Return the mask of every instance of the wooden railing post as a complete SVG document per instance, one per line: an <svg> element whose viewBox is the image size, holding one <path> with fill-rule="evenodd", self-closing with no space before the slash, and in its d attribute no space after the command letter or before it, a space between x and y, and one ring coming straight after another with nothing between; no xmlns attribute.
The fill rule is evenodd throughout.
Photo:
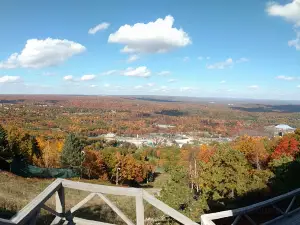
<svg viewBox="0 0 300 225"><path fill-rule="evenodd" d="M56 204L56 212L61 213L63 217L65 214L65 197L64 188L62 185L57 191L55 194Z"/></svg>
<svg viewBox="0 0 300 225"><path fill-rule="evenodd" d="M36 211L30 219L29 224L30 225L36 225L37 220L40 212L40 209Z"/></svg>
<svg viewBox="0 0 300 225"><path fill-rule="evenodd" d="M144 225L144 207L143 198L143 194L141 191L141 195L137 195L136 198L136 219L137 225Z"/></svg>

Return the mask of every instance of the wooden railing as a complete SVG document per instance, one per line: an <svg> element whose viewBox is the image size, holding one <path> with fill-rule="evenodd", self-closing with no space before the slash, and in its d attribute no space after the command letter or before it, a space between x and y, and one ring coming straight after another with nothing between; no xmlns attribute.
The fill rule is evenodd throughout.
<svg viewBox="0 0 300 225"><path fill-rule="evenodd" d="M296 209L291 210L294 205L296 198L300 193L300 188L287 193L262 202L257 203L249 206L237 209L218 212L216 213L205 214L201 216L201 225L215 225L214 220L230 217L235 217L235 218L232 224L237 225L243 217L247 220L253 225L257 224L254 219L249 216L249 214L264 208L267 207L271 207L275 209L280 215L261 224L266 225L271 224L277 221L283 219L287 216L300 210L300 207L294 208ZM285 200L289 200L287 199L292 198L285 210L280 209L276 204Z"/></svg>
<svg viewBox="0 0 300 225"><path fill-rule="evenodd" d="M43 209L54 215L55 218L50 225L61 224L105 225L109 225L106 223L78 218L73 216L74 212L78 210L95 196L99 196L127 225L135 225L113 202L109 200L105 194L128 196L135 197L136 209L136 225L144 225L144 200L182 224L189 225L199 225L172 208L168 206L145 191L141 189L109 186L100 185L77 182L61 179L57 179L51 184L20 211L10 220L0 219L0 225L25 225L23 224L35 225L41 209ZM91 192L88 196L70 209L71 210L66 211L65 206L65 193L64 188L68 188ZM55 210L46 205L46 201L52 197L55 194L56 208Z"/></svg>

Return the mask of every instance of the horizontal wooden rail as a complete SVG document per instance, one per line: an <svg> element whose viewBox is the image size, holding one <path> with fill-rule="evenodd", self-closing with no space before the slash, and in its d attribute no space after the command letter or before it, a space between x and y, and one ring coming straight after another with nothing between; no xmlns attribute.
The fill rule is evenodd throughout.
<svg viewBox="0 0 300 225"><path fill-rule="evenodd" d="M144 201L149 203L177 221L185 225L198 225L196 223L151 195L147 192L141 189L99 185L79 182L61 179L57 179L52 183L10 220L0 219L0 225L24 225L26 224L35 225L41 208L56 216L50 225L61 224L65 224L96 225L112 225L112 224L78 218L73 216L73 213L79 209L85 204L96 196L101 198L127 225L134 225L134 223L111 201L104 195L107 194L135 197L136 209L136 225L144 225ZM90 192L92 192L68 211L65 210L65 197L64 188L68 188ZM56 199L56 208L55 210L45 204L48 199L55 194Z"/></svg>
<svg viewBox="0 0 300 225"><path fill-rule="evenodd" d="M215 213L205 214L201 216L201 224L204 225L214 225L213 220L215 220L223 218L232 217L241 215L245 215L248 213L252 212L257 211L257 210L267 206L272 206L276 208L276 206L274 206L274 204L286 199L290 197L294 197L286 210L282 216L277 217L273 219L267 223L266 224L270 223L282 218L287 215L293 213L294 211L289 212L295 200L295 196L299 195L300 193L300 188L299 188L292 191L276 197L269 199L265 201L254 204L241 208L232 210L228 210Z"/></svg>
<svg viewBox="0 0 300 225"><path fill-rule="evenodd" d="M78 182L67 180L62 180L62 184L64 187L73 189L85 191L89 192L100 193L116 195L129 196L136 196L141 195L141 190L137 188L129 188L121 187L109 186L93 184L88 183Z"/></svg>

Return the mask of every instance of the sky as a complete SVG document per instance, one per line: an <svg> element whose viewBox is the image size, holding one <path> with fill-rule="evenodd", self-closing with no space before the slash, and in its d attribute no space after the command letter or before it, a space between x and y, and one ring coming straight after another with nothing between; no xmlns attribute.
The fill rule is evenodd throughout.
<svg viewBox="0 0 300 225"><path fill-rule="evenodd" d="M300 0L277 0L273 1L255 0L248 1L240 0L225 1L221 0L153 0L149 1L139 0L104 0L100 1L58 0L47 1L33 0L22 1L16 0L0 0L0 94L70 94L93 95L149 95L269 99L300 100Z"/></svg>

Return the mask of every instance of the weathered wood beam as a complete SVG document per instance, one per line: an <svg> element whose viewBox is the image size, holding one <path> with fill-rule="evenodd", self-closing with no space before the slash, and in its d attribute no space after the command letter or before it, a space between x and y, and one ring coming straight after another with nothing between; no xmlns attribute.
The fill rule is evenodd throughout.
<svg viewBox="0 0 300 225"><path fill-rule="evenodd" d="M215 213L212 213L203 215L201 216L207 219L205 220L211 219L209 220L214 220L233 216L237 216L241 214L244 214L255 211L266 206L272 205L278 202L287 198L296 196L300 194L300 188L299 188L292 191L276 197L269 199L265 201L261 202L251 205L241 208L232 210L228 210Z"/></svg>
<svg viewBox="0 0 300 225"><path fill-rule="evenodd" d="M3 219L0 218L0 225L14 225L17 224L9 220Z"/></svg>
<svg viewBox="0 0 300 225"><path fill-rule="evenodd" d="M73 220L76 223L74 224L87 225L113 225L115 224L101 222L97 221L82 219L83 218L74 217Z"/></svg>
<svg viewBox="0 0 300 225"><path fill-rule="evenodd" d="M198 225L198 224L182 214L170 207L145 191L143 191L143 198L149 203L174 219L181 223L185 225Z"/></svg>
<svg viewBox="0 0 300 225"><path fill-rule="evenodd" d="M49 212L53 215L58 216L56 217L61 217L61 219L64 215L61 213L59 213L54 210L48 206L47 205L43 205L42 208L43 209Z"/></svg>
<svg viewBox="0 0 300 225"><path fill-rule="evenodd" d="M93 198L96 194L97 193L90 193L89 195L73 207L71 208L70 212L73 213L79 209L85 204Z"/></svg>
<svg viewBox="0 0 300 225"><path fill-rule="evenodd" d="M63 222L62 218L56 216L53 221L52 221L50 225L59 225L64 224L61 222Z"/></svg>
<svg viewBox="0 0 300 225"><path fill-rule="evenodd" d="M110 207L124 222L128 225L134 225L134 223L119 209L114 203L110 201L107 197L100 193L97 193L97 194L106 204L110 206Z"/></svg>
<svg viewBox="0 0 300 225"><path fill-rule="evenodd" d="M130 196L134 196L141 195L141 190L137 188L130 188L118 187L101 185L86 183L78 182L67 180L62 179L62 183L64 187L69 188L85 191L89 192L100 193L116 195Z"/></svg>
<svg viewBox="0 0 300 225"><path fill-rule="evenodd" d="M137 225L144 225L144 209L143 196L136 196L136 217Z"/></svg>
<svg viewBox="0 0 300 225"><path fill-rule="evenodd" d="M51 184L42 192L36 197L28 204L14 216L11 220L13 222L19 225L22 225L26 223L42 206L56 191L62 187L61 179L57 179Z"/></svg>

